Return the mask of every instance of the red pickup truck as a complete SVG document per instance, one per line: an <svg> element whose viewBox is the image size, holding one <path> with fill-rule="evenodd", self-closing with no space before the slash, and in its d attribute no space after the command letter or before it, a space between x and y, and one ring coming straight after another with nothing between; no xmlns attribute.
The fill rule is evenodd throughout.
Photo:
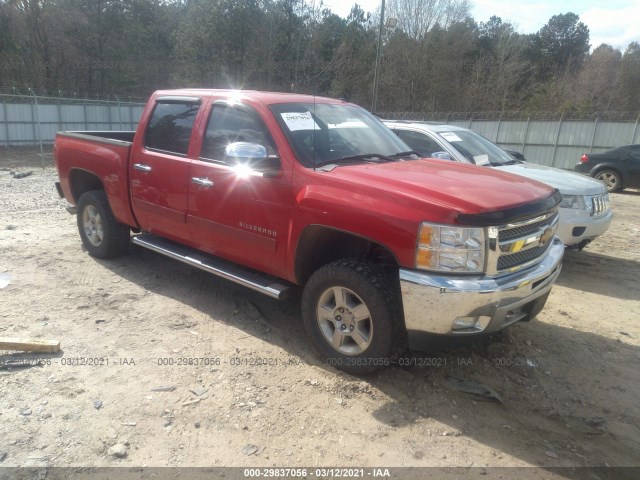
<svg viewBox="0 0 640 480"><path fill-rule="evenodd" d="M460 336L494 332L517 321L533 319L540 311L560 270L564 246L554 235L557 225L560 194L544 184L488 169L442 161L423 161L374 116L358 106L343 101L304 95L242 91L187 89L155 92L147 104L136 132L59 132L55 141L55 159L59 174L58 193L72 203L82 241L91 256L106 258L124 254L131 242L279 299L296 287L302 287L302 319L321 357L340 369L363 374L389 364L404 347L419 348L423 338L435 335Z"/></svg>

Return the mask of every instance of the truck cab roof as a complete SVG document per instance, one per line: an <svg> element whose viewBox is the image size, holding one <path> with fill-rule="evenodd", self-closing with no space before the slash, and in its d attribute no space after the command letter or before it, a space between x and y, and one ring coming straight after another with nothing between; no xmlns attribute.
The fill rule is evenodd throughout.
<svg viewBox="0 0 640 480"><path fill-rule="evenodd" d="M183 89L161 90L154 92L153 97L170 96L188 96L209 97L214 96L240 100L243 99L249 99L260 102L266 105L285 103L320 103L343 104L349 104L349 102L342 100L304 94L276 92L268 92L252 90L222 89Z"/></svg>

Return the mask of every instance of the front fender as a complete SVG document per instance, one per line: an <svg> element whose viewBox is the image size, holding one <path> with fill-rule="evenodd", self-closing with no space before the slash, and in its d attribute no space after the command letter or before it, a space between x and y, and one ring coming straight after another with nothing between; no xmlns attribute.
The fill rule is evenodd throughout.
<svg viewBox="0 0 640 480"><path fill-rule="evenodd" d="M360 193L330 186L311 185L303 188L296 197L296 209L294 229L294 238L298 239L305 228L310 225L324 226L364 238L387 248L395 257L400 265L413 265L420 211L408 204L404 205L382 198L378 198Z"/></svg>

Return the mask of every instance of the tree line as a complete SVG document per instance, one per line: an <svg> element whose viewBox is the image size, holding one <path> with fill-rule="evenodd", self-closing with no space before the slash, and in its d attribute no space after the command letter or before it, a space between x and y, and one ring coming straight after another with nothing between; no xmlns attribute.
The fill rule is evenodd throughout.
<svg viewBox="0 0 640 480"><path fill-rule="evenodd" d="M110 93L144 98L155 89L177 87L239 88L308 93L345 98L369 108L371 104L378 37L379 13L367 14L356 4L345 19L333 13L318 0L0 0L0 91L23 92L28 89L52 95L104 95ZM633 42L623 52L604 43L591 51L588 27L574 13L556 14L535 34L520 34L515 26L494 15L488 22L477 22L471 17L469 0L387 0L387 18L395 18L398 24L383 29L377 110L382 111L446 112L451 111L556 111L583 112L640 111L640 44Z"/></svg>

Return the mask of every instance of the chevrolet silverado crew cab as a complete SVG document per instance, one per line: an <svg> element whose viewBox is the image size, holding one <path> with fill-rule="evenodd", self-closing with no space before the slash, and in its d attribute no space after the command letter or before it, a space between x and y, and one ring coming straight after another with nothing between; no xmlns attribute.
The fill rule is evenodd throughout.
<svg viewBox="0 0 640 480"><path fill-rule="evenodd" d="M424 335L464 336L497 331L517 321L533 319L541 309L560 270L564 248L557 236L559 193L547 185L502 172L449 162L421 160L388 128L362 108L342 101L294 94L191 89L154 92L135 132L59 132L55 141L55 161L59 173L58 192L73 205L82 242L91 256L105 258L125 254L130 242L279 299L302 286L302 318L311 339L324 361L349 372L364 373L388 364L407 346L418 346Z"/></svg>
<svg viewBox="0 0 640 480"><path fill-rule="evenodd" d="M450 125L439 125L420 122L392 121L384 122L414 150L424 157L433 157L461 162L493 167L497 169L540 181L558 189L562 195L560 206L559 226L557 234L568 248L581 250L593 240L606 232L610 225L613 215L609 202L609 196L606 188L602 183L568 171L524 162L515 158L487 139L468 129Z"/></svg>

